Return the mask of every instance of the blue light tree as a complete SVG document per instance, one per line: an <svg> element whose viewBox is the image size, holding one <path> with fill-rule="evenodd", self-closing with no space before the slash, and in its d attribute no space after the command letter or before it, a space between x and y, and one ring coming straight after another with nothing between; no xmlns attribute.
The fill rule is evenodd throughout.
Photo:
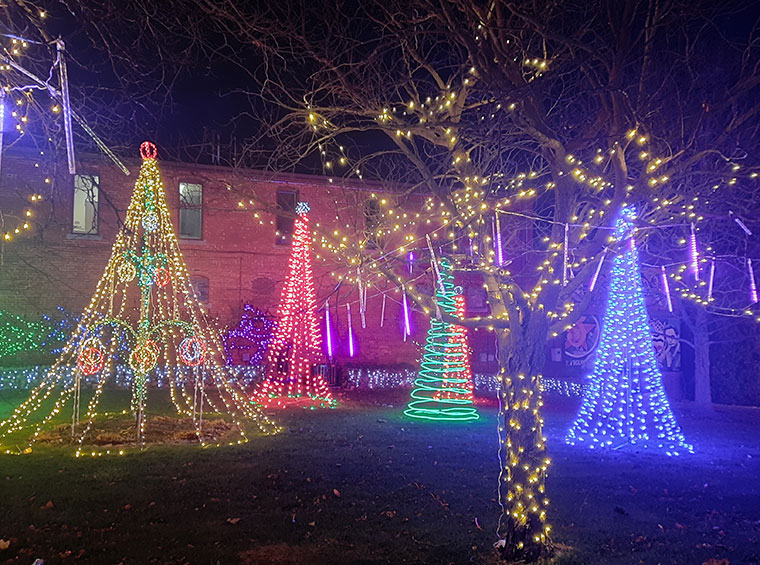
<svg viewBox="0 0 760 565"><path fill-rule="evenodd" d="M614 448L627 444L662 450L669 455L677 455L683 451L692 451L675 419L663 387L662 376L655 358L643 293L633 226L635 210L624 208L616 223L615 236L622 246L613 263L608 300L600 341L588 390L578 414L566 437L567 443L587 446L593 448Z"/></svg>

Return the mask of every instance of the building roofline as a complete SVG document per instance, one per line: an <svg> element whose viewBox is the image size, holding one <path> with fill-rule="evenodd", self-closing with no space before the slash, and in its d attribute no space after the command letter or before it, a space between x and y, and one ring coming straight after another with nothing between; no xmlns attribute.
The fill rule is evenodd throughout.
<svg viewBox="0 0 760 565"><path fill-rule="evenodd" d="M282 172L244 167L238 167L163 159L159 157L158 162L164 171L176 174L178 172L214 174L216 176L235 175L249 181L313 186L318 185L370 192L396 193L409 190L412 186L395 183L385 183L374 180L362 180L337 176L331 177L320 175L302 173ZM3 156L13 159L27 159L37 161L50 160L50 154L42 154L36 149L14 146ZM121 173L117 166L104 155L100 153L78 151L76 155L78 162L84 165L91 164L105 165ZM135 178L142 159L135 157L120 158L131 172L128 178ZM59 162L65 157L59 156Z"/></svg>

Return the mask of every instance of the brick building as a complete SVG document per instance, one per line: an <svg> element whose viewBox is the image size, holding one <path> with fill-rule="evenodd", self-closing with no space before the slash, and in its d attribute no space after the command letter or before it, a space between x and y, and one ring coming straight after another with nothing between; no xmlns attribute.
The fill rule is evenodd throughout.
<svg viewBox="0 0 760 565"><path fill-rule="evenodd" d="M323 177L284 174L187 163L159 162L169 207L195 289L211 319L221 328L237 323L245 303L274 314L287 267L293 218L277 210L294 211L296 201L305 200L311 205L310 219L316 234L338 227L361 231L377 210L379 200L393 197L367 182L348 185ZM0 309L32 318L55 311L58 306L77 314L86 306L104 269L131 196L140 162L126 161L133 174L126 176L116 167L100 159L83 156L76 176L49 170L54 164L40 162L36 154L4 155L0 193L0 207L4 215L3 233L9 233L10 240L3 239L0 272ZM366 327L362 328L358 305L358 291L354 282L338 285L341 273L351 272L346 265L336 265L331 255L325 258L315 240L314 256L315 283L319 308L330 297L338 363L389 366L415 363L429 323L420 312L412 312L412 339L402 340L401 294L383 280L375 279L367 294ZM485 331L472 334L475 370L491 370L495 363L493 336ZM359 351L354 358L348 358L346 302L352 302L353 328ZM476 295L481 285L471 280L474 291L471 311L485 314L485 301ZM382 328L380 323L384 292L386 296ZM255 195L255 200L247 200L241 195ZM24 215L26 209L32 210L31 219Z"/></svg>

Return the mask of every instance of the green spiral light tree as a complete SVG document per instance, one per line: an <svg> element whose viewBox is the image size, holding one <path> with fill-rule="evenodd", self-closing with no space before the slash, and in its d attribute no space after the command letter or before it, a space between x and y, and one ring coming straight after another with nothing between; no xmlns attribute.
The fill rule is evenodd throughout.
<svg viewBox="0 0 760 565"><path fill-rule="evenodd" d="M461 346L456 326L432 317L428 332L421 367L405 415L414 418L441 421L460 421L477 420L479 416L473 404L466 367L466 353ZM451 264L445 257L439 261L440 281L436 293L436 300L440 311L456 316L455 292Z"/></svg>

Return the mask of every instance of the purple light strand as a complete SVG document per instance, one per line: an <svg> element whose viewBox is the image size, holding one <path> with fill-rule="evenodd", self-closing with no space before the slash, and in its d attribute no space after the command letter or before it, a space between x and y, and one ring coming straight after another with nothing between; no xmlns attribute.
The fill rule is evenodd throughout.
<svg viewBox="0 0 760 565"><path fill-rule="evenodd" d="M411 335L410 325L410 321L408 305L407 295L404 287L402 285L402 300L403 304L404 324L404 341L406 341L407 337Z"/></svg>
<svg viewBox="0 0 760 565"><path fill-rule="evenodd" d="M327 300L325 304L325 313L326 335L326 340L328 356L331 360L333 356L332 334L331 327L331 321L329 305L329 300Z"/></svg>
<svg viewBox="0 0 760 565"><path fill-rule="evenodd" d="M495 214L495 231L496 253L496 259L498 267L503 265L503 251L502 244L500 223L498 210Z"/></svg>
<svg viewBox="0 0 760 565"><path fill-rule="evenodd" d="M347 308L348 322L348 331L349 349L349 353L350 357L354 357L355 353L354 341L354 337L352 325L352 319L350 303L345 304Z"/></svg>

